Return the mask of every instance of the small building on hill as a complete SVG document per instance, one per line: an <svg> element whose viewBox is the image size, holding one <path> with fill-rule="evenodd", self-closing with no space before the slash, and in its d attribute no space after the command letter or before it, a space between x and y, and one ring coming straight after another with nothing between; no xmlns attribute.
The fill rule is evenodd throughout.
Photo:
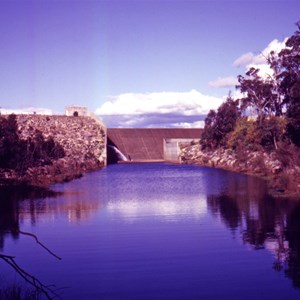
<svg viewBox="0 0 300 300"><path fill-rule="evenodd" d="M65 109L65 115L68 116L88 116L88 111L86 107L76 106L66 106Z"/></svg>

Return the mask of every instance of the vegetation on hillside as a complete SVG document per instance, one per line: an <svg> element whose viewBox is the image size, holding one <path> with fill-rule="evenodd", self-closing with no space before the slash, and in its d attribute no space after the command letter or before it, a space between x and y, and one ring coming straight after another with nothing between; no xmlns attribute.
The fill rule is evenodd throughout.
<svg viewBox="0 0 300 300"><path fill-rule="evenodd" d="M225 102L219 107L217 111L211 110L206 117L204 130L200 142L202 150L214 150L220 148L224 148L231 149L237 152L242 151L251 151L274 152L281 161L283 161L286 167L291 166L300 165L300 160L299 156L300 150L300 21L296 23L297 29L295 33L286 41L285 48L278 53L272 51L265 60L270 68L270 74L262 76L258 68L251 67L244 76L238 76L238 83L237 88L243 95L240 99L234 100L229 96Z"/></svg>
<svg viewBox="0 0 300 300"><path fill-rule="evenodd" d="M52 160L61 158L65 155L64 150L61 146L54 141L52 137L45 139L43 135L40 131L36 130L32 136L25 139L21 139L18 130L16 116L12 114L7 117L0 116L0 169L10 169L22 174L30 167L36 167L51 164Z"/></svg>

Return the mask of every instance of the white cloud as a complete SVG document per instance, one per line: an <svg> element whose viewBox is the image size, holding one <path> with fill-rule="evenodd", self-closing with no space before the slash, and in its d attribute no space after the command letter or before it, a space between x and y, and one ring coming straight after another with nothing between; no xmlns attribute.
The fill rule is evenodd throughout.
<svg viewBox="0 0 300 300"><path fill-rule="evenodd" d="M262 52L265 57L267 57L270 52L273 51L277 53L279 53L282 49L286 47L286 42L288 38L286 38L282 41L277 41L279 40L275 39L271 42L269 44Z"/></svg>
<svg viewBox="0 0 300 300"><path fill-rule="evenodd" d="M34 113L41 115L51 115L53 114L52 110L45 108L41 108L27 107L29 108L17 109L9 109L1 108L0 110L1 114L5 114L3 115L10 114L36 114Z"/></svg>
<svg viewBox="0 0 300 300"><path fill-rule="evenodd" d="M251 52L248 52L242 55L233 62L233 67L245 67L246 70L248 70L252 67L259 69L258 75L264 78L268 77L273 75L273 71L272 71L267 63L267 59L271 51L273 51L278 54L285 46L287 39L285 39L282 41L275 39L269 43L267 47L257 55ZM234 86L238 85L238 81L236 77L230 76L226 77L222 77L208 83L210 87L221 88L230 88Z"/></svg>
<svg viewBox="0 0 300 300"><path fill-rule="evenodd" d="M231 97L235 100L242 98L244 95L239 89L235 89L233 92L232 90Z"/></svg>
<svg viewBox="0 0 300 300"><path fill-rule="evenodd" d="M175 123L174 122L173 127L180 128L204 128L205 122L204 124L204 120L200 121L190 122L192 123L186 122Z"/></svg>
<svg viewBox="0 0 300 300"><path fill-rule="evenodd" d="M234 61L233 66L238 67L246 66L248 64L252 63L255 56L252 52L247 52L249 53L246 53L241 56Z"/></svg>
<svg viewBox="0 0 300 300"><path fill-rule="evenodd" d="M199 123L208 112L209 110L218 108L224 99L201 94L203 93L194 90L187 92L173 92L141 93L130 93L122 94L112 97L106 102L96 109L95 114L100 116L109 127L191 127L195 126L199 127L202 123Z"/></svg>
<svg viewBox="0 0 300 300"><path fill-rule="evenodd" d="M228 76L228 77L219 78L216 80L208 82L209 86L219 88L228 88L233 87L238 84L238 81L236 77L232 76Z"/></svg>
<svg viewBox="0 0 300 300"><path fill-rule="evenodd" d="M235 67L239 67L251 65L259 65L264 64L267 62L267 58L270 52L273 51L277 53L278 53L285 47L286 39L285 40L281 42L276 39L274 39L263 51L256 55L251 52L246 53L241 56L235 60L233 64Z"/></svg>
<svg viewBox="0 0 300 300"><path fill-rule="evenodd" d="M235 60L233 64L236 67L241 67L245 66L247 70L251 68L252 67L260 69L260 70L258 74L263 77L265 77L273 74L273 72L270 68L267 63L267 58L272 50L276 53L279 53L285 46L286 40L288 39L284 39L282 42L275 39L261 52L261 53L256 55L251 52L244 54Z"/></svg>
<svg viewBox="0 0 300 300"><path fill-rule="evenodd" d="M154 114L152 113L163 114L178 113L186 116L207 113L212 108L218 107L221 103L223 99L205 95L195 90L192 90L188 92L169 92L145 93L126 93L111 97L110 101L105 102L103 105L96 109L95 115L122 115L127 114L131 115L148 114Z"/></svg>

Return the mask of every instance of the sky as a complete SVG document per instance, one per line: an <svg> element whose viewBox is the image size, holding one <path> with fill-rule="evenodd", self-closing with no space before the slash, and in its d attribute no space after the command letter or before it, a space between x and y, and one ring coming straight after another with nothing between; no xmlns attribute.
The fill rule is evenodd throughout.
<svg viewBox="0 0 300 300"><path fill-rule="evenodd" d="M296 31L295 23L300 19L300 1L296 0L207 0L72 0L0 0L0 109L25 111L32 109L36 111L50 111L54 114L63 114L65 106L72 105L84 106L97 115L110 127L202 127L204 118L210 109L216 109L231 91L235 93L236 78L239 74L243 75L249 66L254 65L264 69L264 57L260 54L272 49L281 49L284 45L284 40Z"/></svg>

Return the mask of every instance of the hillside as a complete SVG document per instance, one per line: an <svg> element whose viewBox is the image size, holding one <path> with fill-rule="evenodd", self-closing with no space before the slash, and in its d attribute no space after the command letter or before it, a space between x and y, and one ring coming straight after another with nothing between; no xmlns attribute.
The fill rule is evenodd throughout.
<svg viewBox="0 0 300 300"><path fill-rule="evenodd" d="M81 176L83 172L94 170L104 166L106 159L106 129L98 122L94 118L86 117L50 116L32 115L22 115L12 116L1 116L0 163L0 181L2 185L11 184L26 184L38 186L45 186L52 183L66 181Z"/></svg>

